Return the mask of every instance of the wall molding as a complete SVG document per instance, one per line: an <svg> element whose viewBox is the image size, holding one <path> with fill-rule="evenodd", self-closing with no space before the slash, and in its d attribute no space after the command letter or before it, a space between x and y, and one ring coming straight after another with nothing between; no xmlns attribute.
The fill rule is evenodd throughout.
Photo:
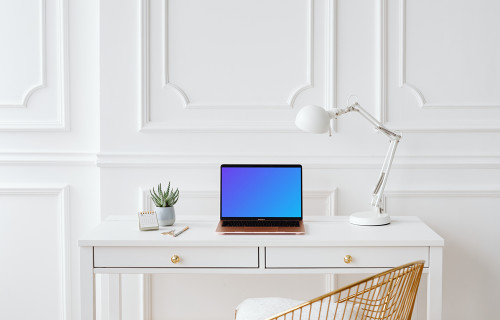
<svg viewBox="0 0 500 320"><path fill-rule="evenodd" d="M40 12L39 16L40 20L39 29L40 51L40 78L38 83L27 89L24 95L19 103L5 102L0 102L0 107L27 107L28 101L31 97L33 93L42 88L46 87L46 71L47 67L46 58L46 4L45 0L39 0Z"/></svg>
<svg viewBox="0 0 500 320"><path fill-rule="evenodd" d="M443 104L437 103L429 103L422 92L416 86L409 84L406 80L406 28L406 4L407 0L399 0L399 44L398 48L399 64L399 84L400 88L407 88L415 97L418 103L421 108L463 109L472 109L474 110L479 108L484 109L495 109L500 107L500 103L492 104L471 103L467 104L453 104L447 103Z"/></svg>
<svg viewBox="0 0 500 320"><path fill-rule="evenodd" d="M182 190L182 197L184 198L193 199L200 198L219 199L219 191L213 191L191 190ZM149 189L139 188L139 206L138 211L147 211L154 210L155 206L150 198Z"/></svg>
<svg viewBox="0 0 500 320"><path fill-rule="evenodd" d="M160 133L164 132L179 133L277 133L296 133L298 130L292 121L210 121L210 125L205 121L185 121L181 120L177 121L158 122L148 121L141 125L139 132L148 133ZM149 119L149 110L142 110L142 119Z"/></svg>
<svg viewBox="0 0 500 320"><path fill-rule="evenodd" d="M327 207L328 216L336 216L338 211L337 210L337 197L338 191L336 187L332 190L304 190L303 195L304 199L309 199L320 198L327 199L328 203L328 209ZM204 191L206 190L183 190L182 195L183 199L219 199L220 194L218 190ZM150 210L154 210L154 205L149 195L149 189L139 188L139 206L138 211L144 210L148 211Z"/></svg>
<svg viewBox="0 0 500 320"><path fill-rule="evenodd" d="M500 189L451 189L444 188L440 189L425 189L403 190L385 190L382 201L384 212L386 209L387 198L457 198L500 198Z"/></svg>
<svg viewBox="0 0 500 320"><path fill-rule="evenodd" d="M56 195L58 198L59 244L60 268L60 273L59 277L61 282L59 287L61 299L60 312L61 319L66 320L71 319L71 290L70 245L71 241L70 232L69 193L69 186L0 186L0 195Z"/></svg>
<svg viewBox="0 0 500 320"><path fill-rule="evenodd" d="M481 124L473 125L466 125L460 126L458 120L456 126L443 127L433 126L426 127L414 125L404 125L398 124L395 122L384 121L383 123L390 127L392 131L393 130L399 131L405 133L493 133L500 132L500 126L490 126L488 123L483 126ZM387 116L387 109L382 113ZM446 123L450 122L444 121Z"/></svg>
<svg viewBox="0 0 500 320"><path fill-rule="evenodd" d="M59 166L63 165L74 166L95 166L103 168L121 168L179 167L183 168L198 167L218 167L222 163L301 163L306 169L380 169L384 159L384 156L315 156L293 155L274 155L270 154L262 156L238 154L225 155L150 153L92 153L70 152L0 152L0 166ZM393 168L407 169L500 169L500 156L398 156L394 161Z"/></svg>
<svg viewBox="0 0 500 320"><path fill-rule="evenodd" d="M375 60L377 61L375 81L376 85L375 91L376 95L375 112L374 116L382 123L387 123L387 47L388 42L387 39L388 34L387 29L388 18L387 17L387 0L378 0L378 14L376 14L376 24L379 47L375 54Z"/></svg>
<svg viewBox="0 0 500 320"><path fill-rule="evenodd" d="M380 169L384 160L384 156L317 156L268 154L264 156L246 155L215 155L193 154L139 153L98 153L97 158L97 166L103 168L140 168L163 167L174 167L187 168L196 167L201 168L206 167L210 168L217 167L224 163L301 163L305 169ZM393 168L399 169L500 169L500 156L399 156L394 159Z"/></svg>
<svg viewBox="0 0 500 320"><path fill-rule="evenodd" d="M481 189L475 190L471 189L467 190L459 189L419 189L417 190L389 190L384 193L385 197L400 198L404 197L406 198L411 197L415 198L416 197L441 198L445 197L450 198L475 197L473 198L482 197L500 197L500 189Z"/></svg>
<svg viewBox="0 0 500 320"><path fill-rule="evenodd" d="M303 197L304 199L311 198L323 198L328 200L328 212L327 216L337 216L338 214L338 188L334 188L331 190L309 190L303 191Z"/></svg>
<svg viewBox="0 0 500 320"><path fill-rule="evenodd" d="M325 42L326 46L326 56L325 67L326 71L325 86L325 110L331 110L338 107L338 99L337 95L338 89L337 83L338 77L338 50L338 37L337 32L338 28L337 24L338 18L338 0L327 0L327 20L328 26L325 34L326 38ZM332 132L337 132L337 119L331 119L332 127Z"/></svg>
<svg viewBox="0 0 500 320"><path fill-rule="evenodd" d="M335 188L331 191L324 191L329 199L329 216L338 216L338 188ZM325 293L328 293L337 289L338 281L338 275L333 273L325 274ZM324 196L321 191L317 192L319 197Z"/></svg>
<svg viewBox="0 0 500 320"><path fill-rule="evenodd" d="M376 77L376 90L377 94L376 111L376 118L383 123L396 130L411 133L457 133L500 132L500 125L480 124L473 123L467 124L457 121L456 125L450 126L448 121L442 121L443 125L426 127L413 124L401 126L399 123L393 123L388 120L388 65L387 61L388 57L388 0L379 0L378 3L377 33L379 46L377 52L377 57L378 65ZM500 107L500 104L466 104L462 105L446 104L435 104L427 102L422 92L417 88L406 81L406 0L399 0L398 19L398 26L399 30L398 39L398 86L409 91L416 99L419 106L422 110L429 111L437 109L496 109Z"/></svg>
<svg viewBox="0 0 500 320"><path fill-rule="evenodd" d="M41 166L60 166L64 165L81 166L96 166L97 162L97 157L96 153L65 152L0 152L0 166L22 166L26 165Z"/></svg>
<svg viewBox="0 0 500 320"><path fill-rule="evenodd" d="M162 20L163 26L162 31L163 35L162 39L163 61L163 87L171 87L179 94L184 104L186 109L221 109L236 108L240 109L271 108L275 109L288 108L293 108L293 105L298 95L305 90L313 87L313 77L314 55L313 41L314 9L314 0L306 0L308 4L308 10L307 14L309 19L308 26L307 53L308 51L307 63L307 77L305 83L292 91L284 104L269 103L251 104L220 104L216 103L206 104L193 104L190 100L185 90L170 80L169 70L168 47L169 49L168 34L168 14L169 0L163 0Z"/></svg>
<svg viewBox="0 0 500 320"><path fill-rule="evenodd" d="M220 132L224 133L239 132L279 132L284 133L297 131L293 123L286 121L188 121L167 121L157 122L151 120L150 85L150 28L149 24L150 18L150 0L141 0L141 12L140 16L141 32L140 70L141 78L141 100L139 114L138 132ZM167 52L168 44L165 15L168 5L168 0L164 0L163 39L163 87L170 86L179 94L186 108L193 109L244 109L248 108L253 109L271 108L290 109L299 95L307 89L313 88L314 76L314 0L307 0L309 4L308 61L308 78L305 84L295 89L290 95L286 104L280 105L272 104L266 105L262 104L256 105L252 104L235 106L231 105L195 104L191 103L185 91L170 81L168 73L168 57ZM328 0L328 9L326 13L326 22L325 65L333 67L328 69L325 79L325 98L328 108L332 108L336 100L335 93L329 93L328 87L335 89L336 85L336 59L336 30L331 30L336 28L336 4L338 0Z"/></svg>
<svg viewBox="0 0 500 320"><path fill-rule="evenodd" d="M57 84L59 87L57 98L57 110L58 112L57 119L53 121L14 121L10 122L0 121L0 131L27 132L50 132L69 131L70 127L69 106L69 92L68 43L68 13L67 4L68 0L57 0L57 10L56 14L57 18L57 29L56 33L57 43L55 50L59 59L58 64L58 79ZM43 7L43 20L41 34L42 32L42 49L43 53L41 58L43 59L42 66L42 79L41 83L30 89L26 95L21 106L27 106L29 100L34 93L39 90L46 87L46 75L47 71L46 62L46 25L45 14L46 0L41 0Z"/></svg>

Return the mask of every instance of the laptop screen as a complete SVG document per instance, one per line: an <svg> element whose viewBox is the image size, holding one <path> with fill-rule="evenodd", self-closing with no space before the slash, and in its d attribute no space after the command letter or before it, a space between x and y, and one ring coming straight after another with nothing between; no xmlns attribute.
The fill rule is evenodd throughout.
<svg viewBox="0 0 500 320"><path fill-rule="evenodd" d="M302 219L302 165L221 165L221 219L253 219L257 218L268 219Z"/></svg>

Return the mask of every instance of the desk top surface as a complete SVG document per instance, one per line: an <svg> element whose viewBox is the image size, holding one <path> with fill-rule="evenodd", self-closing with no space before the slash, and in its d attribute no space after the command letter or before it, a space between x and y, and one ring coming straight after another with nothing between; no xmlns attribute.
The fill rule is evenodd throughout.
<svg viewBox="0 0 500 320"><path fill-rule="evenodd" d="M218 221L200 217L188 217L177 221L173 227L160 227L160 230L150 231L139 231L137 217L121 217L113 216L96 227L79 241L79 246L444 246L444 240L417 217L391 217L391 224L383 226L358 226L350 224L347 217L342 216L332 217L311 217L304 220L306 235L220 235L215 233ZM161 232L187 225L190 229L176 237L161 234Z"/></svg>

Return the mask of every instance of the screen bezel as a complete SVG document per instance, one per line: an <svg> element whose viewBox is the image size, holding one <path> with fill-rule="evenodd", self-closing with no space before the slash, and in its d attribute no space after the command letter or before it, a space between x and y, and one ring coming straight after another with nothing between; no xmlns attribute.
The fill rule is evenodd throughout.
<svg viewBox="0 0 500 320"><path fill-rule="evenodd" d="M222 164L220 167L220 190L219 215L221 220L299 220L299 221L303 220L303 188L302 165L298 164ZM274 168L278 167L289 168L300 168L300 182L301 200L300 217L222 217L222 167L239 167L243 168L252 167L265 167Z"/></svg>

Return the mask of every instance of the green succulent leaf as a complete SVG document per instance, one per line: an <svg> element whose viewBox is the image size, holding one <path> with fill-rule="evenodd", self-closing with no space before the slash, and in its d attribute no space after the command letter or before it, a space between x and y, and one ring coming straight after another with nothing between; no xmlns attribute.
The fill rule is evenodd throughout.
<svg viewBox="0 0 500 320"><path fill-rule="evenodd" d="M157 194L153 188L151 191L150 189L150 194L152 199L156 206L161 206L161 202L162 202L160 198Z"/></svg>
<svg viewBox="0 0 500 320"><path fill-rule="evenodd" d="M177 203L179 196L179 192L178 187L175 192L169 181L166 191L163 191L161 183L157 186L156 190L154 188L150 190L150 194L151 198L157 207L169 207L173 206Z"/></svg>

